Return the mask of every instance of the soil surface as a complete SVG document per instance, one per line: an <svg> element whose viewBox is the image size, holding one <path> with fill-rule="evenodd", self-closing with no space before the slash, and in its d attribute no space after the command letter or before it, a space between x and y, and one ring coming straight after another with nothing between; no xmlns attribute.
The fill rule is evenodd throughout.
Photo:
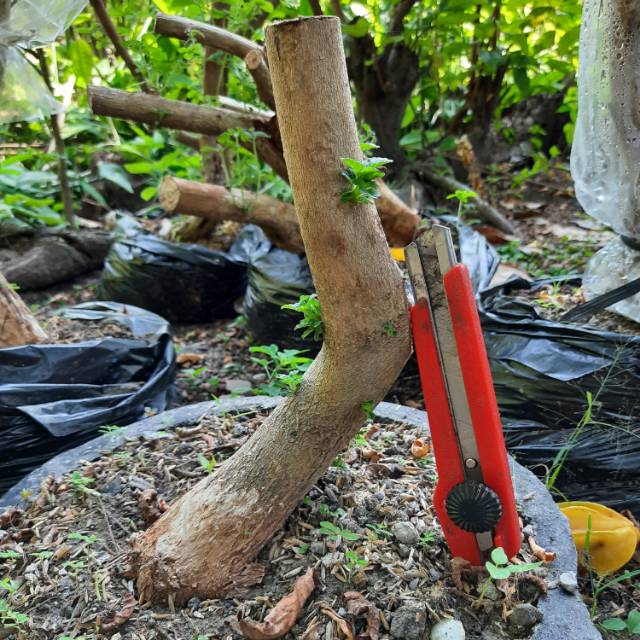
<svg viewBox="0 0 640 640"><path fill-rule="evenodd" d="M310 568L316 585L287 638L338 639L354 632L360 638L424 638L438 621L453 619L463 622L467 640L484 640L489 632L496 638L528 638L530 627L514 627L514 611L526 611L534 622L536 610L523 605L535 602L546 585L544 566L494 583L483 569L472 571L451 561L431 505L435 471L429 443L417 429L391 422L370 422L331 466L258 559L264 574L259 583L227 598L201 601L194 597L183 610L139 604L126 560L130 534L143 530L172 502L206 474L214 472L259 426L264 416L249 413L205 418L196 427L171 430L128 441L126 445L58 481L46 480L38 496L24 496L25 507L1 516L0 571L8 617L17 617L22 636L5 628L5 637L49 640L67 637L88 640L111 637L135 640L227 640L245 637L236 629L239 618L260 621ZM536 561L529 548L524 546L516 562Z"/></svg>

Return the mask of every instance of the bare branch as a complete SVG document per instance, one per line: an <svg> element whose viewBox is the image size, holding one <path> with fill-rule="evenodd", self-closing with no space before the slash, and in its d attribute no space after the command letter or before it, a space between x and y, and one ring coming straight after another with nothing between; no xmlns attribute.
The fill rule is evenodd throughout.
<svg viewBox="0 0 640 640"><path fill-rule="evenodd" d="M392 15L388 35L392 36L396 36L401 34L403 30L403 23L405 18L409 13L418 0L400 0L400 1L395 8Z"/></svg>

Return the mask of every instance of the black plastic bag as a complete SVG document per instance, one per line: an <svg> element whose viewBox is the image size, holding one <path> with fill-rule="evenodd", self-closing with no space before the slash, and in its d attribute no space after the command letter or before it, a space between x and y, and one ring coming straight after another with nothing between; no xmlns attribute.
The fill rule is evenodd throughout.
<svg viewBox="0 0 640 640"><path fill-rule="evenodd" d="M176 373L175 354L168 324L163 318L139 308L108 302L91 302L67 309L62 315L77 320L107 320L121 324L130 330L134 338L106 338L70 344L42 344L0 349L0 494L5 491L27 473L60 452L78 445L96 436L100 427L112 425L123 426L143 417L146 409L162 411L169 405Z"/></svg>
<svg viewBox="0 0 640 640"><path fill-rule="evenodd" d="M255 232L260 235L261 241L256 243L248 256L248 280L244 303L244 313L247 319L247 327L257 343L266 344L274 343L282 347L304 349L314 352L319 350L321 343L310 339L303 339L295 327L302 318L300 313L282 308L282 305L297 303L301 295L315 293L313 283L306 257L273 247L261 230ZM469 269L474 290L480 290L488 285L500 261L495 251L482 235L465 225L457 225L456 217L446 216L439 219L451 226L463 260Z"/></svg>
<svg viewBox="0 0 640 640"><path fill-rule="evenodd" d="M248 277L243 309L247 322L247 327L256 342L260 344L276 344L282 347L318 351L322 343L307 339L303 339L295 327L302 318L301 314L291 310L282 309L282 305L297 303L301 295L311 294L315 291L309 267L305 256L293 253L274 247L259 228L255 228L255 232L260 238L253 250L248 256Z"/></svg>
<svg viewBox="0 0 640 640"><path fill-rule="evenodd" d="M137 306L160 314L172 323L202 323L221 318L234 316L233 302L242 295L246 287L247 251L255 251L255 231L243 230L229 252L215 251L196 244L183 244L167 241L147 232L131 217L124 216L119 220L116 239L106 260L98 291L99 297Z"/></svg>
<svg viewBox="0 0 640 640"><path fill-rule="evenodd" d="M558 453L567 446L569 452L555 486L570 500L593 500L618 508L627 507L640 514L640 337L602 331L590 326L543 319L528 300L517 297L517 290L540 288L551 280L541 280L531 283L522 279L514 279L500 286L483 291L480 296L481 318L508 449L518 461L544 477ZM589 409L591 417L573 443L570 438ZM568 281L579 286L580 278ZM586 394L592 394L591 409Z"/></svg>

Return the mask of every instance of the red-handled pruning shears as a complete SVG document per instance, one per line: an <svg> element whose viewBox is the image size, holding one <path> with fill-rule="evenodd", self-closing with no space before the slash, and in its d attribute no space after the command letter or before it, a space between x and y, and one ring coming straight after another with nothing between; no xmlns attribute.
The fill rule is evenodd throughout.
<svg viewBox="0 0 640 640"><path fill-rule="evenodd" d="M439 225L434 226L408 247L405 253L415 299L411 312L413 338L429 420L438 477L434 498L434 507L453 555L462 557L475 565L481 565L491 548L502 547L509 558L515 556L520 549L521 535L510 471L487 355L468 270L465 265L457 262L449 228Z"/></svg>

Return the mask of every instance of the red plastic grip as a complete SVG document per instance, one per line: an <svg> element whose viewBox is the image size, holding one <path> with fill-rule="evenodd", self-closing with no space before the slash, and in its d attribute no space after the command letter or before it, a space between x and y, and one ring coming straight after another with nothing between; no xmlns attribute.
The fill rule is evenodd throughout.
<svg viewBox="0 0 640 640"><path fill-rule="evenodd" d="M479 317L467 267L463 264L457 264L444 275L444 285L453 327L471 417L476 438L484 482L499 495L502 505L502 515L494 530L495 545L503 547L509 559L518 553L521 543L521 534L509 464L491 373Z"/></svg>

